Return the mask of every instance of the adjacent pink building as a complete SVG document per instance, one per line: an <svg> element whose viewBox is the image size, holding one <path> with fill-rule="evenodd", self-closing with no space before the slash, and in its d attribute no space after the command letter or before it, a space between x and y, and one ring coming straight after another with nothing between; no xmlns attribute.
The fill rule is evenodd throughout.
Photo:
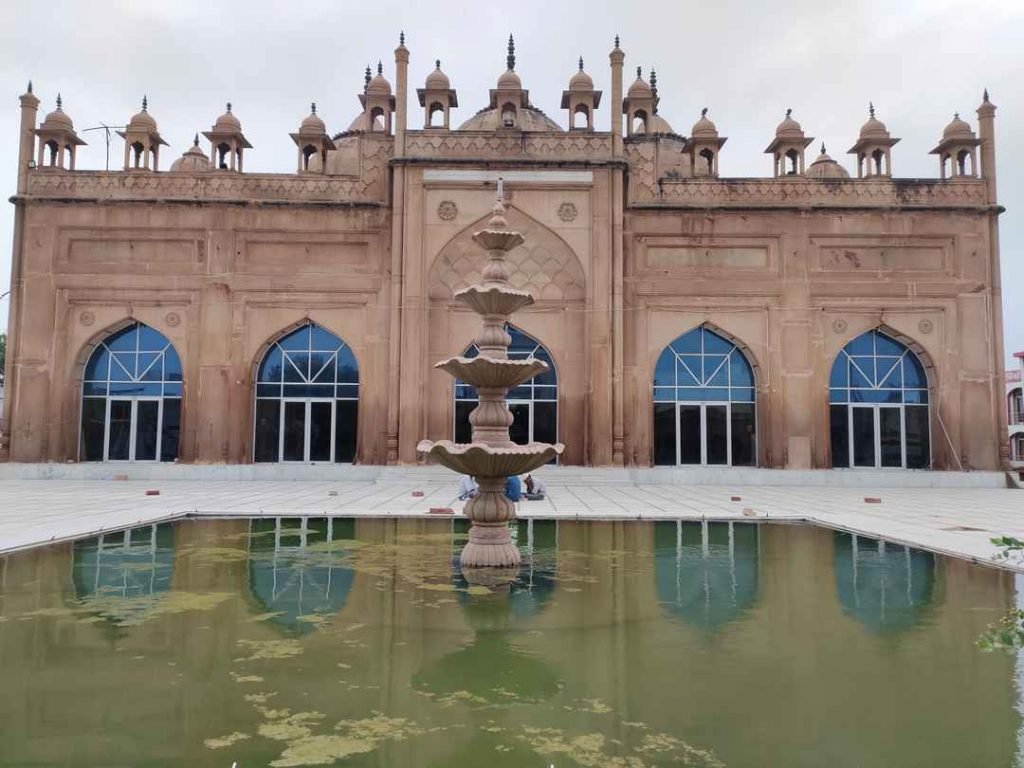
<svg viewBox="0 0 1024 768"><path fill-rule="evenodd" d="M1009 430L1009 460L1012 467L1020 469L1024 468L1024 352L1017 352L1013 355L1017 363L1017 369L1005 371L1007 415Z"/></svg>

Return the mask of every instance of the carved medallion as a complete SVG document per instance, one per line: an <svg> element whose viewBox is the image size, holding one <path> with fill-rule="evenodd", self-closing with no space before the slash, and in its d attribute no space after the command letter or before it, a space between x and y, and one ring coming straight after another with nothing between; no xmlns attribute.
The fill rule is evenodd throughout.
<svg viewBox="0 0 1024 768"><path fill-rule="evenodd" d="M841 334L845 332L847 328L847 324L845 320L841 318L836 318L832 323L832 327L833 331L837 334Z"/></svg>
<svg viewBox="0 0 1024 768"><path fill-rule="evenodd" d="M437 215L441 220L448 221L454 220L458 213L457 205L453 201L445 200L440 203L437 209Z"/></svg>
<svg viewBox="0 0 1024 768"><path fill-rule="evenodd" d="M563 221L570 222L576 219L578 214L578 211L574 203L566 201L561 203L557 212L558 217Z"/></svg>
<svg viewBox="0 0 1024 768"><path fill-rule="evenodd" d="M928 319L923 319L919 321L918 326L919 331L923 334L930 334L934 329L934 325L932 321Z"/></svg>
<svg viewBox="0 0 1024 768"><path fill-rule="evenodd" d="M94 324L95 320L95 316L93 312L89 311L82 311L79 316L79 322L84 326L90 326Z"/></svg>
<svg viewBox="0 0 1024 768"><path fill-rule="evenodd" d="M169 312L165 317L166 324L170 327L175 327L181 324L181 318L179 314L175 312Z"/></svg>

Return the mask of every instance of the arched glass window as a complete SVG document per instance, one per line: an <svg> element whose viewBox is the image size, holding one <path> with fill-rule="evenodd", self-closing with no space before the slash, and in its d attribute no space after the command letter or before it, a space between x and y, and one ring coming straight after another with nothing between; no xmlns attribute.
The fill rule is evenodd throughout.
<svg viewBox="0 0 1024 768"><path fill-rule="evenodd" d="M511 440L519 445L534 442L557 443L557 376L550 353L536 340L513 326L509 325L505 329L513 339L508 351L509 359L538 359L548 363L550 369L508 392L508 406L514 418L510 431ZM454 430L456 443L471 443L471 427L468 416L478 405L478 396L475 387L456 379L455 389ZM475 342L464 352L462 356L472 358L480 354Z"/></svg>
<svg viewBox="0 0 1024 768"><path fill-rule="evenodd" d="M172 461L177 458L180 430L182 388L182 367L178 355L167 338L144 324L137 322L112 334L96 346L84 368L79 456L82 461Z"/></svg>
<svg viewBox="0 0 1024 768"><path fill-rule="evenodd" d="M905 345L877 330L872 330L854 339L843 348L832 367L829 387L832 467L903 468L928 468L930 464L930 426L928 385L924 369L916 355Z"/></svg>
<svg viewBox="0 0 1024 768"><path fill-rule="evenodd" d="M655 366L653 389L654 411L654 461L656 465L718 465L753 466L756 462L755 384L752 367L736 345L705 327L701 326L679 337L664 349Z"/></svg>
<svg viewBox="0 0 1024 768"><path fill-rule="evenodd" d="M359 382L358 364L350 348L336 335L313 323L307 323L271 344L259 366L256 385L254 456L255 462L353 462L356 452Z"/></svg>

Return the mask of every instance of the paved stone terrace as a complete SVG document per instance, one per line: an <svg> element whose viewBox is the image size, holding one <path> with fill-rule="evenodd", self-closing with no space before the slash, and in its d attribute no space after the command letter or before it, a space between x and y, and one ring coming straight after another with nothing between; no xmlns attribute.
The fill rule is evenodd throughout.
<svg viewBox="0 0 1024 768"><path fill-rule="evenodd" d="M548 499L520 503L520 517L611 520L692 519L739 519L808 522L987 563L997 551L989 540L998 534L1024 538L1024 491L996 488L790 487L774 485L684 485L617 482L588 482L587 473L578 471L550 478ZM0 480L0 552L191 515L220 516L429 516L431 507L452 508L459 515L456 475L437 473L410 474L375 480L299 481L269 480ZM1024 572L1024 563L1006 566Z"/></svg>

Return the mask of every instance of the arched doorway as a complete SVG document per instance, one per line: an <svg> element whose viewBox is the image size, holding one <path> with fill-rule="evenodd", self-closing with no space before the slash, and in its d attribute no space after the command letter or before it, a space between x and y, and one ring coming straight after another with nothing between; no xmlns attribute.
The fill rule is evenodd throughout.
<svg viewBox="0 0 1024 768"><path fill-rule="evenodd" d="M848 343L840 352L831 370L829 387L832 466L838 468L928 468L931 464L929 397L927 378L920 360L907 346L878 330L871 330Z"/></svg>
<svg viewBox="0 0 1024 768"><path fill-rule="evenodd" d="M751 365L737 345L703 325L679 337L664 349L656 363L653 384L654 416L654 464L659 465L715 465L752 466L756 464L756 429L754 375Z"/></svg>
<svg viewBox="0 0 1024 768"><path fill-rule="evenodd" d="M509 359L538 359L548 363L550 369L508 392L508 406L514 418L510 431L511 440L519 445L534 442L557 443L557 409L558 405L557 374L550 353L537 340L509 324L505 329L513 339L508 351ZM471 428L469 416L479 402L475 387L456 379L455 386L454 431L456 443L471 443ZM480 354L475 342L464 352L462 356L472 358Z"/></svg>
<svg viewBox="0 0 1024 768"><path fill-rule="evenodd" d="M338 336L310 321L269 345L257 371L254 429L254 461L259 462L352 462L356 452L359 382L358 364L352 351Z"/></svg>
<svg viewBox="0 0 1024 768"><path fill-rule="evenodd" d="M183 379L180 358L167 338L145 324L136 322L109 335L94 348L85 366L83 378L79 458L83 461L173 461L178 457Z"/></svg>

